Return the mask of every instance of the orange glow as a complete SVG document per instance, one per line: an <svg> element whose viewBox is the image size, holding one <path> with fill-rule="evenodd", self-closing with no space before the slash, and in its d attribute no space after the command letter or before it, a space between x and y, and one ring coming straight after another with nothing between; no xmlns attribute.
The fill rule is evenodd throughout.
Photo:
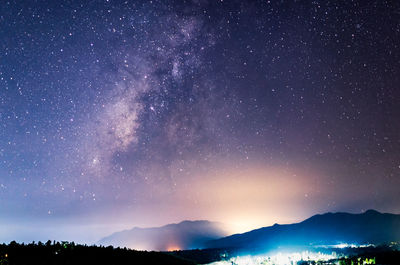
<svg viewBox="0 0 400 265"><path fill-rule="evenodd" d="M170 201L165 203L165 207L174 207L174 211L170 210L167 213L184 211L193 219L207 219L224 223L228 233L235 233L248 231L255 228L272 225L276 222L281 223L291 223L309 215L300 205L306 205L312 200L318 200L322 194L328 194L328 192L319 193L316 184L321 174L310 169L294 165L290 167L283 165L272 166L254 163L239 168L226 167L222 165L219 170L215 170L201 175L195 175L187 185L181 184L185 188L177 189Z"/></svg>
<svg viewBox="0 0 400 265"><path fill-rule="evenodd" d="M171 245L167 247L167 251L177 251L181 250L179 246L175 245Z"/></svg>

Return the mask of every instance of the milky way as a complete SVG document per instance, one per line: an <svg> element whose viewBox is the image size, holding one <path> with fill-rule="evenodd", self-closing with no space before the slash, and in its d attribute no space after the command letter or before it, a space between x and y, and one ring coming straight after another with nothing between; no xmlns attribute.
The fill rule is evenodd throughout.
<svg viewBox="0 0 400 265"><path fill-rule="evenodd" d="M236 226L232 231L240 231L277 222L294 222L313 214L330 211L358 212L371 208L383 211L400 212L400 190L400 4L393 1L132 1L8 1L0 5L0 219L2 240L34 240L61 239L92 242L113 231L134 226L154 226L187 219L209 219Z"/></svg>

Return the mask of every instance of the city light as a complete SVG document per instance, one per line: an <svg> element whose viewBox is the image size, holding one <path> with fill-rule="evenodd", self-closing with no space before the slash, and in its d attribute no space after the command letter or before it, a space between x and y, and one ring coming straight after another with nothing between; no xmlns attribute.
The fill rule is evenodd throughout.
<svg viewBox="0 0 400 265"><path fill-rule="evenodd" d="M215 262L209 265L233 265L231 264L240 265L297 265L301 261L325 261L334 260L340 258L336 253L326 254L319 252L302 251L304 252L284 253L279 252L271 255L256 255L254 256L250 255L233 257L228 260Z"/></svg>

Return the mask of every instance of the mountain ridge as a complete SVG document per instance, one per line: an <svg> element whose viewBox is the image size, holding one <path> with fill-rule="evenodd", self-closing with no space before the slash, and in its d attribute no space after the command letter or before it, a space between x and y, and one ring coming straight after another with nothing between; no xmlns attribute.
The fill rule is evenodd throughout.
<svg viewBox="0 0 400 265"><path fill-rule="evenodd" d="M98 241L98 244L103 245L110 245L123 247L127 247L135 249L154 250L164 251L169 250L203 248L206 241L219 238L227 235L223 228L223 224L218 222L213 222L206 220L185 220L181 222L169 224L158 227L146 227L148 228L135 227L112 233L111 235L104 237Z"/></svg>
<svg viewBox="0 0 400 265"><path fill-rule="evenodd" d="M172 226L184 224L189 223L198 223L202 222L213 223L217 223L219 222L214 222L207 220L183 220L183 221L176 223L172 223L160 226L144 227L137 226L133 227L130 229L126 229L119 231L113 233L108 236L104 237L102 238L104 238L117 234L125 232L128 232L136 229L147 230L162 228L172 227Z"/></svg>
<svg viewBox="0 0 400 265"><path fill-rule="evenodd" d="M400 241L400 232L398 228L400 225L400 215L387 213L381 213L375 210L368 210L363 213L358 214L342 212L318 214L297 223L287 224L275 224L272 226L263 227L240 234L236 234L208 242L206 246L213 248L266 249L270 249L275 247L298 246L309 246L321 244L354 243L362 244L366 243L379 244L392 241Z"/></svg>

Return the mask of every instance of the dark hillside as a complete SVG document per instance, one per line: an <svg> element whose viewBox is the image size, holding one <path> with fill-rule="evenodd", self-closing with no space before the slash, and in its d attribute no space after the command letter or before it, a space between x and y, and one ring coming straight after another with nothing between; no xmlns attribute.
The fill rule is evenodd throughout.
<svg viewBox="0 0 400 265"><path fill-rule="evenodd" d="M0 265L26 265L30 264L51 265L105 265L140 264L189 265L193 265L194 263L171 255L167 253L139 251L118 248L76 245L73 243L52 243L49 241L45 244L41 243L35 244L34 243L25 245L12 242L8 245L4 244L0 245Z"/></svg>

